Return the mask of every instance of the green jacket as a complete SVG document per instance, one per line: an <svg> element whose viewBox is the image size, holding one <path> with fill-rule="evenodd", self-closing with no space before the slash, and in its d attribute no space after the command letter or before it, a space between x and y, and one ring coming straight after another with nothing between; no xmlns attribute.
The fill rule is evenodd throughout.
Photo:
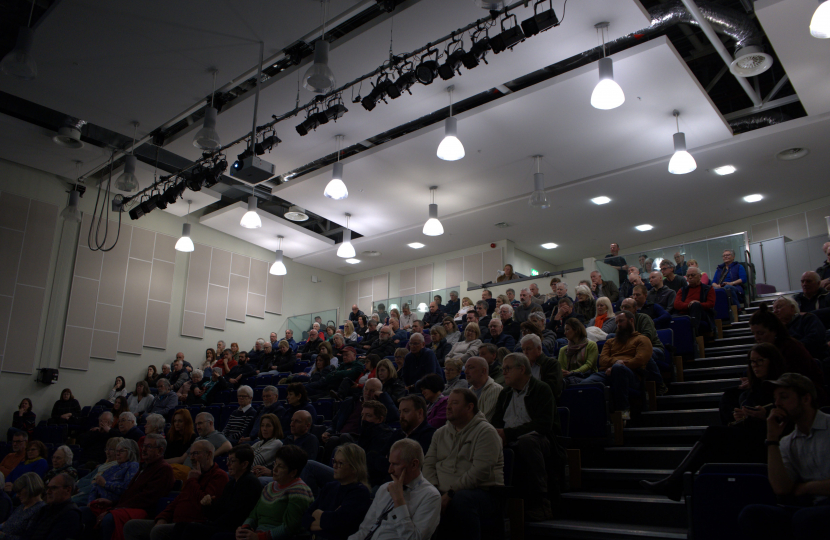
<svg viewBox="0 0 830 540"><path fill-rule="evenodd" d="M501 362L496 359L489 367L489 375L498 385L504 386L504 377Z"/></svg>
<svg viewBox="0 0 830 540"><path fill-rule="evenodd" d="M558 361L548 357L542 353L535 363L540 367L540 377L541 381L547 383L550 387L556 399L560 398L563 388L563 380L562 369Z"/></svg>
<svg viewBox="0 0 830 540"><path fill-rule="evenodd" d="M657 336L657 332L652 319L647 315L643 313L637 313L635 321L635 330L644 335L651 341L653 348L663 350L664 346Z"/></svg>
<svg viewBox="0 0 830 540"><path fill-rule="evenodd" d="M541 435L553 440L560 431L555 400L551 387L547 384L531 376L525 402L525 408L532 419L529 423L517 427L505 429L504 415L513 397L514 390L506 386L499 394L491 423L497 429L504 429L505 435L508 442L514 442L521 436L535 431Z"/></svg>
<svg viewBox="0 0 830 540"><path fill-rule="evenodd" d="M586 373L593 373L597 371L597 361L599 356L597 343L589 340L586 346L585 362L581 367L571 372ZM561 370L568 370L567 346L560 348L558 360Z"/></svg>
<svg viewBox="0 0 830 540"><path fill-rule="evenodd" d="M344 378L348 377L354 381L356 381L364 371L364 364L356 359L353 363L347 364L341 361L336 370L327 375L325 379L327 386L334 388L338 387Z"/></svg>

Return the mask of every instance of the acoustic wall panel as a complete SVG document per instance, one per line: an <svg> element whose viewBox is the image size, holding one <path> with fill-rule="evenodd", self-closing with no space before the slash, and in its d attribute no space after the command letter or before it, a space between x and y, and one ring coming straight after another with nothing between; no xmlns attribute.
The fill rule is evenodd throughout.
<svg viewBox="0 0 830 540"><path fill-rule="evenodd" d="M246 315L263 319L265 315L267 276L268 268L266 262L250 259L250 265L248 295L247 308Z"/></svg>
<svg viewBox="0 0 830 540"><path fill-rule="evenodd" d="M159 260L154 260L153 262L149 293L149 299L160 302L170 303L172 296L174 264Z"/></svg>
<svg viewBox="0 0 830 540"><path fill-rule="evenodd" d="M210 266L210 283L216 285L227 287L229 286L229 278L231 270L231 252L213 248Z"/></svg>
<svg viewBox="0 0 830 540"><path fill-rule="evenodd" d="M101 271L101 280L98 293L98 303L105 304L119 307L123 305L124 292L126 285L126 273L129 256L131 231L132 227L122 223L121 233L122 237L111 250L104 253Z"/></svg>
<svg viewBox="0 0 830 540"><path fill-rule="evenodd" d="M240 275L230 274L230 283L228 295L227 319L244 323L247 309L247 302L248 278Z"/></svg>
<svg viewBox="0 0 830 540"><path fill-rule="evenodd" d="M185 311L183 315L182 334L184 336L203 338L204 334L204 328L206 327L205 320L205 314Z"/></svg>
<svg viewBox="0 0 830 540"><path fill-rule="evenodd" d="M72 328L67 326L65 331L61 359L60 367L67 369L87 370L89 366L89 361L93 335L93 330L90 328Z"/></svg>
<svg viewBox="0 0 830 540"><path fill-rule="evenodd" d="M93 330L92 335L92 342L89 357L110 360L115 360L116 356L119 336L118 332L106 332L97 330Z"/></svg>
<svg viewBox="0 0 830 540"><path fill-rule="evenodd" d="M460 285L463 277L463 256L458 258L452 259L446 261L446 287L456 287Z"/></svg>
<svg viewBox="0 0 830 540"><path fill-rule="evenodd" d="M170 314L170 303L152 300L148 300L147 307L147 312L143 345L146 347L161 349L166 349L167 344L168 326Z"/></svg>
<svg viewBox="0 0 830 540"><path fill-rule="evenodd" d="M358 296L359 298L372 296L372 285L373 281L371 277L359 279L358 282Z"/></svg>
<svg viewBox="0 0 830 540"><path fill-rule="evenodd" d="M34 371L35 358L46 297L45 291L57 222L58 208L54 205L2 192L0 197L0 264L3 268L0 272L0 371L30 374Z"/></svg>
<svg viewBox="0 0 830 540"><path fill-rule="evenodd" d="M72 287L73 293L76 293L76 301L70 301L66 322L67 326L86 328L92 328L94 324L96 307L97 293L99 286L98 280L92 280L79 276L75 276Z"/></svg>
<svg viewBox="0 0 830 540"><path fill-rule="evenodd" d="M503 269L502 254L502 248L496 248L482 253L482 263L483 279L485 282L497 279L497 272Z"/></svg>
<svg viewBox="0 0 830 540"><path fill-rule="evenodd" d="M247 257L236 254L232 254L231 267L231 274L236 274L245 277L249 277L250 267L250 263L251 259Z"/></svg>
<svg viewBox="0 0 830 540"><path fill-rule="evenodd" d="M175 246L177 239L171 236L161 234L157 234L155 240L154 252L153 257L155 259L171 263L175 263L176 253Z"/></svg>
<svg viewBox="0 0 830 540"><path fill-rule="evenodd" d="M373 294L373 301L377 301L387 299L389 298L389 292L388 288L389 274L378 275L372 278L373 282L372 286Z"/></svg>
<svg viewBox="0 0 830 540"><path fill-rule="evenodd" d="M350 281L345 283L345 300L347 312L351 312L351 306L358 303L359 295L358 297L359 289L359 281L355 280L356 281Z"/></svg>
<svg viewBox="0 0 830 540"><path fill-rule="evenodd" d="M252 293L248 293L247 304L247 315L250 316L260 318L264 318L265 310L265 296L257 295Z"/></svg>
<svg viewBox="0 0 830 540"><path fill-rule="evenodd" d="M267 276L267 284L265 310L267 313L282 314L282 297L284 281L284 276L279 276L273 275L269 272Z"/></svg>
<svg viewBox="0 0 830 540"><path fill-rule="evenodd" d="M147 315L147 306L152 270L152 262L130 257L127 269L127 284L124 299L124 309L122 314L118 345L119 352L141 355L144 337L145 323ZM139 251L142 255L149 253L152 257L152 243L148 252ZM138 248L143 250L147 243L141 243ZM139 240L145 240L144 235L139 234ZM131 247L131 256L134 251Z"/></svg>
<svg viewBox="0 0 830 540"><path fill-rule="evenodd" d="M194 242L194 251L189 254L187 280L185 290L184 311L183 315L181 335L191 337L202 338L204 334L208 295L208 285L211 267L212 248Z"/></svg>
<svg viewBox="0 0 830 540"><path fill-rule="evenodd" d="M152 262L155 245L155 233L148 230L137 228L133 229L129 254L130 258L138 259L143 261Z"/></svg>
<svg viewBox="0 0 830 540"><path fill-rule="evenodd" d="M227 317L228 299L228 288L210 284L208 287L207 300L207 311L204 318L204 326L212 329L224 330Z"/></svg>
<svg viewBox="0 0 830 540"><path fill-rule="evenodd" d="M482 261L482 254L480 253L464 256L464 280L477 284L483 284Z"/></svg>

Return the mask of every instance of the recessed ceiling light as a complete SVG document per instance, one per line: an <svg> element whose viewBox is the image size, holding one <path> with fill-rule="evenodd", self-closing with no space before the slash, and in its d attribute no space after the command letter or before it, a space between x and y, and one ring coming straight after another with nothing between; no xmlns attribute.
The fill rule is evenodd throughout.
<svg viewBox="0 0 830 540"><path fill-rule="evenodd" d="M546 249L553 249L558 247L558 244L554 243L545 243L540 246Z"/></svg>
<svg viewBox="0 0 830 540"><path fill-rule="evenodd" d="M421 243L417 242L413 242L413 243L408 244L408 248L409 247L413 249L420 249L424 247L425 247L425 245Z"/></svg>
<svg viewBox="0 0 830 540"><path fill-rule="evenodd" d="M377 257L381 256L382 253L378 251L374 250L367 250L369 251L364 251L360 253L363 255L369 257Z"/></svg>
<svg viewBox="0 0 830 540"><path fill-rule="evenodd" d="M605 196L599 196L601 197L596 197L591 199L591 200L594 204L601 205L611 202L611 199Z"/></svg>
<svg viewBox="0 0 830 540"><path fill-rule="evenodd" d="M734 166L730 165L727 165L719 167L713 169L713 172L718 175L728 175L733 173L737 170Z"/></svg>
<svg viewBox="0 0 830 540"><path fill-rule="evenodd" d="M743 197L743 200L747 202L752 203L760 201L764 198L762 195L758 194L754 194Z"/></svg>
<svg viewBox="0 0 830 540"><path fill-rule="evenodd" d="M808 148L798 147L788 149L784 150L776 154L777 159L784 161L790 161L799 159L809 154Z"/></svg>
<svg viewBox="0 0 830 540"><path fill-rule="evenodd" d="M345 262L346 262L350 264L357 264L361 262L360 260L352 258L348 259L347 258Z"/></svg>
<svg viewBox="0 0 830 540"><path fill-rule="evenodd" d="M652 230L654 228L652 225L648 224L642 224L635 227L637 230L645 232L646 231Z"/></svg>

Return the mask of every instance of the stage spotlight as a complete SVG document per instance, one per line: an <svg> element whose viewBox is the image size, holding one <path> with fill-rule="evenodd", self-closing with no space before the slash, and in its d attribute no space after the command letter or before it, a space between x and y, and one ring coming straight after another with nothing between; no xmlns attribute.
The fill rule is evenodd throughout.
<svg viewBox="0 0 830 540"><path fill-rule="evenodd" d="M200 191L202 186L202 182L204 177L204 170L202 166L198 165L188 172L185 177L184 183L186 187L192 191ZM237 163L241 163L241 159L240 161Z"/></svg>
<svg viewBox="0 0 830 540"><path fill-rule="evenodd" d="M327 108L324 112L325 115L329 121L335 121L342 117L348 110L342 102L333 105Z"/></svg>
<svg viewBox="0 0 830 540"><path fill-rule="evenodd" d="M296 127L297 132L302 136L306 135L317 128L320 124L319 111L316 106L308 111L307 118L303 122ZM328 121L327 116L325 121Z"/></svg>
<svg viewBox="0 0 830 540"><path fill-rule="evenodd" d="M478 66L480 61L487 63L485 56L487 51L491 50L490 39L486 36L481 39L474 42L469 51L462 56L461 59L462 64L468 69L472 69Z"/></svg>
<svg viewBox="0 0 830 540"><path fill-rule="evenodd" d="M175 204L178 198L181 197L185 189L184 182L180 182L173 185L165 190L162 197L166 202L168 204Z"/></svg>
<svg viewBox="0 0 830 540"><path fill-rule="evenodd" d="M462 47L459 47L451 53L447 55L447 61L439 67L438 73L443 80L448 80L454 77L457 71L460 76L460 67L462 63L462 59L466 53Z"/></svg>
<svg viewBox="0 0 830 540"><path fill-rule="evenodd" d="M394 83L399 95L406 91L411 95L410 89L415 82L417 82L416 76L414 72L410 70L405 73L402 73Z"/></svg>
<svg viewBox="0 0 830 540"><path fill-rule="evenodd" d="M559 21L552 7L552 0L548 0L551 8L540 13L536 13L537 6L546 0L539 0L534 5L534 16L525 20L521 23L521 27L525 36L530 37L547 30L557 25Z"/></svg>
<svg viewBox="0 0 830 540"><path fill-rule="evenodd" d="M416 67L415 72L416 79L422 84L427 85L431 84L434 80L438 73L439 65L437 61L438 55L438 50L431 50L421 57L421 63ZM433 54L435 54L435 59L425 60Z"/></svg>
<svg viewBox="0 0 830 540"><path fill-rule="evenodd" d="M280 143L283 142L274 134L268 137L264 138L261 142L255 144L255 151L256 155L263 155L266 151L270 152L274 148Z"/></svg>
<svg viewBox="0 0 830 540"><path fill-rule="evenodd" d="M383 100L385 102L384 96L385 96L389 87L393 87L395 85L387 77L381 80L379 77L377 82L373 84L373 88L369 95L363 98L361 102L362 106L368 111L373 110L379 101Z"/></svg>
<svg viewBox="0 0 830 540"><path fill-rule="evenodd" d="M511 49L517 44L523 41L525 37L515 15L514 13L502 19L501 24L502 32L489 40L494 54L498 54L509 48ZM513 20L514 24L511 28L505 29L504 22L511 17Z"/></svg>
<svg viewBox="0 0 830 540"><path fill-rule="evenodd" d="M144 213L143 208L142 210L141 205L137 205L129 211L129 215L131 219L132 220L136 220L142 217L143 217Z"/></svg>

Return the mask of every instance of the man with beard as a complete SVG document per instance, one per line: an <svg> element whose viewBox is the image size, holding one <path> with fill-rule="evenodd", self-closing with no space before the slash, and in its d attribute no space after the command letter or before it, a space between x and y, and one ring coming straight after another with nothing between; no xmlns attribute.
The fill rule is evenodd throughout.
<svg viewBox="0 0 830 540"><path fill-rule="evenodd" d="M616 316L617 329L614 338L607 340L603 348L599 361L598 371L583 380L581 384L594 383L600 382L611 388L615 410L622 411L623 419L630 420L629 389L640 390L641 383L636 371L645 368L652 356L653 348L650 340L645 336L634 330L634 314L629 311L620 311Z"/></svg>
<svg viewBox="0 0 830 540"><path fill-rule="evenodd" d="M400 399L398 406L401 428L406 438L412 439L419 442L425 454L428 450L436 429L426 421L427 409L426 402L422 396L411 394Z"/></svg>

